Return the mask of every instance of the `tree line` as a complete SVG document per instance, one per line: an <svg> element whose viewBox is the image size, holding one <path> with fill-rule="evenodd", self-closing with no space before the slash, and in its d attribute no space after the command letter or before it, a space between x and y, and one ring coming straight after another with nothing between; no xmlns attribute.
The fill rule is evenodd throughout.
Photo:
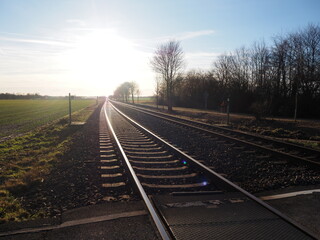
<svg viewBox="0 0 320 240"><path fill-rule="evenodd" d="M119 85L114 92L113 96L111 97L117 100L125 102L129 102L131 97L131 102L134 103L134 96L137 96L139 99L140 94L140 90L138 85L136 82L132 81L133 82L125 82Z"/></svg>
<svg viewBox="0 0 320 240"><path fill-rule="evenodd" d="M67 99L70 97L66 96L55 96L41 95L37 93L18 94L10 93L0 93L0 99L4 99L2 100L9 99L24 99L28 100L43 99ZM88 97L72 95L71 98L74 99L94 99L97 97Z"/></svg>
<svg viewBox="0 0 320 240"><path fill-rule="evenodd" d="M272 43L269 47L263 42L257 42L248 47L241 47L231 52L220 55L214 63L211 71L197 71L193 70L186 73L179 72L183 65L183 52L178 42L171 41L158 47L151 62L152 69L158 74L155 93L159 103L178 106L214 109L219 109L225 106L228 98L230 102L230 109L234 112L253 113L259 116L267 115L272 116L292 116L296 112L299 117L320 117L320 29L318 25L311 24L304 29L291 33L274 37Z"/></svg>
<svg viewBox="0 0 320 240"><path fill-rule="evenodd" d="M41 95L37 93L31 94L33 93L23 94L6 93L0 93L0 99L43 99L47 97L45 96L41 96Z"/></svg>

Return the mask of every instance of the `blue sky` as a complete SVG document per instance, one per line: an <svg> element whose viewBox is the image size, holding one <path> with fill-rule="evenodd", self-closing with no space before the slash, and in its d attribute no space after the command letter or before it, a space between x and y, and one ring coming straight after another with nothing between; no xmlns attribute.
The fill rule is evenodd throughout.
<svg viewBox="0 0 320 240"><path fill-rule="evenodd" d="M270 45L274 36L284 34L304 28L310 23L320 24L320 0L271 0L265 1L241 0L163 0L159 1L145 0L128 1L122 0L54 0L0 0L0 92L31 93L37 92L41 94L62 95L72 92L78 95L110 95L116 86L125 81L137 81L143 95L152 95L155 76L150 67L149 61L156 47L169 39L179 40L185 52L186 64L185 71L192 69L209 70L215 58L220 54L231 51L242 46L249 46L254 42L263 40Z"/></svg>

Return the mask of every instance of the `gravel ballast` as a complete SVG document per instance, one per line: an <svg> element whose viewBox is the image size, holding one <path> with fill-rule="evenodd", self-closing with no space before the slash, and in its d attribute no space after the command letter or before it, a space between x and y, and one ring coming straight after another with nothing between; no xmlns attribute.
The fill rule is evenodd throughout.
<svg viewBox="0 0 320 240"><path fill-rule="evenodd" d="M150 130L161 136L199 160L203 160L205 164L217 172L221 174L233 182L239 185L248 191L253 193L268 190L284 188L290 186L313 185L320 183L320 171L301 164L293 164L284 159L278 159L274 156L269 156L262 152L253 149L245 148L239 145L234 145L217 138L210 137L195 131L190 131L185 128L145 114L117 105L126 114Z"/></svg>

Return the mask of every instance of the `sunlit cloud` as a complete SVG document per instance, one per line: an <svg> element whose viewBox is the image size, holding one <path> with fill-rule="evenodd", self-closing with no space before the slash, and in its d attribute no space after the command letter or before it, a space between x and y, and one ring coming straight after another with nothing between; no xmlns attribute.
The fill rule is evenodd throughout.
<svg viewBox="0 0 320 240"><path fill-rule="evenodd" d="M33 90L46 94L53 94L57 95L62 94L66 91L77 91L77 95L107 95L112 94L114 89L124 81L135 81L141 86L141 90L144 95L144 87L152 89L153 79L153 74L150 68L149 63L150 53L139 51L131 40L120 36L115 29L92 28L79 28L83 30L75 30L65 29L61 30L60 34L55 34L63 40L54 40L37 37L15 36L13 33L8 36L0 36L1 47L0 70L0 74L1 82L16 92L22 92L22 89L29 89L28 85L32 85L36 78L39 82ZM20 82L20 88L17 82Z"/></svg>
<svg viewBox="0 0 320 240"><path fill-rule="evenodd" d="M211 30L204 30L200 31L186 32L171 36L167 37L168 38L175 39L179 41L185 40L187 39L191 39L203 36L211 35L215 33L215 31Z"/></svg>
<svg viewBox="0 0 320 240"><path fill-rule="evenodd" d="M0 37L0 41L14 42L23 43L40 44L50 45L59 46L69 46L69 44L65 42L50 40L34 39L16 38L4 37Z"/></svg>
<svg viewBox="0 0 320 240"><path fill-rule="evenodd" d="M155 39L153 40L164 41L171 40L173 39L179 41L196 38L204 36L206 36L214 34L216 32L213 30L201 30L199 31L194 31L184 32L172 35L164 36Z"/></svg>
<svg viewBox="0 0 320 240"><path fill-rule="evenodd" d="M212 68L212 64L214 61L221 53L217 52L186 52L185 55L186 60L188 64L188 69L198 69L209 70Z"/></svg>
<svg viewBox="0 0 320 240"><path fill-rule="evenodd" d="M142 45L141 43L153 44L153 45L156 44L170 40L174 40L179 41L187 40L197 38L214 34L216 32L213 30L201 30L199 31L193 31L183 32L176 34L172 35L162 36L154 38L144 39L135 39L135 42L142 42L139 44L137 45L141 46Z"/></svg>
<svg viewBox="0 0 320 240"><path fill-rule="evenodd" d="M43 94L63 95L69 91L74 92L79 95L107 95L112 94L114 89L124 81L136 81L140 87L142 95L152 95L153 93L155 75L150 66L150 61L157 46L160 42L172 39L183 41L213 34L214 30L208 30L184 32L173 36L167 36L151 39L140 40L125 38L118 34L117 30L112 28L103 28L89 27L83 21L76 19L65 20L74 28L65 28L54 34L56 38L46 38L45 34L41 36L25 36L12 33L8 34L0 34L1 47L0 72L1 82L16 92L31 91L32 89ZM209 69L213 59L219 54L214 52L185 52L186 70L200 68Z"/></svg>
<svg viewBox="0 0 320 240"><path fill-rule="evenodd" d="M190 57L216 57L220 55L222 53L216 52L189 52L186 54Z"/></svg>
<svg viewBox="0 0 320 240"><path fill-rule="evenodd" d="M35 36L31 37L12 33L1 33L0 40L1 46L0 69L1 91L7 92L32 93L37 92L43 94L64 95L68 88L66 86L68 81L64 74L68 71L60 62L59 55L71 46L69 42L47 39Z"/></svg>
<svg viewBox="0 0 320 240"><path fill-rule="evenodd" d="M213 30L202 30L198 31L193 31L183 32L173 35L162 36L154 38L140 39L133 39L133 42L134 46L142 51L150 53L153 53L156 49L159 44L172 40L178 41L191 40L197 38L214 34L216 32Z"/></svg>
<svg viewBox="0 0 320 240"><path fill-rule="evenodd" d="M70 24L73 24L83 27L87 26L86 22L80 19L67 19L66 22Z"/></svg>

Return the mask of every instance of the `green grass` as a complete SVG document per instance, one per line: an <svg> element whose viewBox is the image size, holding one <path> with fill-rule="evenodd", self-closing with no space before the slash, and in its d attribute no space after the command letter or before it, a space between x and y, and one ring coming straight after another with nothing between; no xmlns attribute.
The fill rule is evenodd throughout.
<svg viewBox="0 0 320 240"><path fill-rule="evenodd" d="M134 97L135 103L144 104L153 103L155 102L155 98L153 97L139 97L139 99L136 97ZM131 103L131 98L130 101Z"/></svg>
<svg viewBox="0 0 320 240"><path fill-rule="evenodd" d="M68 114L68 100L0 100L0 138L12 135L15 135L27 132L35 128L48 123L52 121L56 120ZM95 103L95 100L86 100L72 100L72 113Z"/></svg>
<svg viewBox="0 0 320 240"><path fill-rule="evenodd" d="M68 118L64 117L56 121L49 123L30 131L22 136L13 138L0 143L0 207L0 222L13 221L18 221L37 218L39 216L44 216L42 212L31 213L22 206L19 196L23 196L24 192L29 189L35 187L46 178L53 168L57 164L61 161L63 155L69 150L74 138L74 134L81 128L68 125ZM97 105L92 105L74 113L72 116L75 120L86 121L91 114L96 109ZM91 104L87 100L86 105Z"/></svg>
<svg viewBox="0 0 320 240"><path fill-rule="evenodd" d="M289 139L289 142L296 144L304 145L306 147L313 148L319 150L320 150L320 143L319 141L305 140L293 139Z"/></svg>

